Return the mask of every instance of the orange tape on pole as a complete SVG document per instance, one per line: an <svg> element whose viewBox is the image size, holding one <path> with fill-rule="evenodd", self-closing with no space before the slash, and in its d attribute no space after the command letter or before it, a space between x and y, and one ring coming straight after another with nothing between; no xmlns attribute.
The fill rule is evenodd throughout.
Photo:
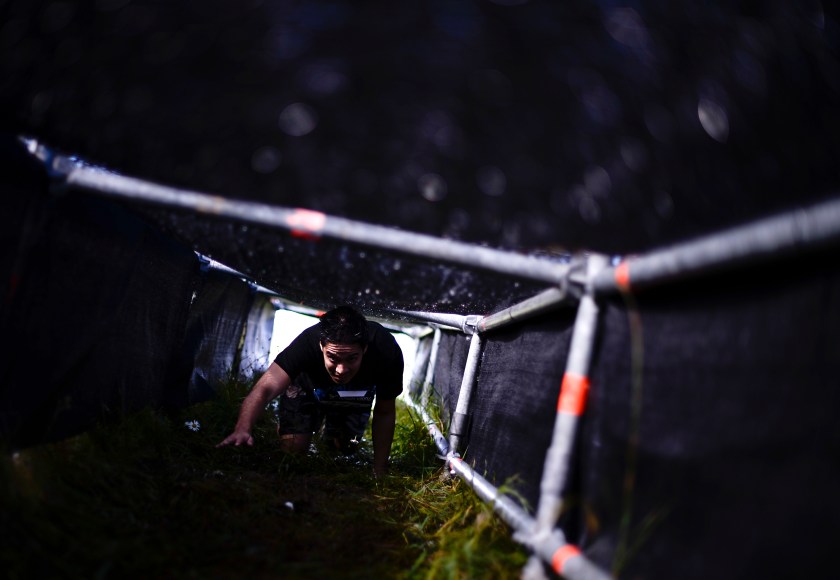
<svg viewBox="0 0 840 580"><path fill-rule="evenodd" d="M620 291L625 292L630 292L630 278L629 263L626 261L622 261L615 269L614 276L615 274L615 282Z"/></svg>
<svg viewBox="0 0 840 580"><path fill-rule="evenodd" d="M558 403L557 411L579 416L583 413L590 384L588 377L567 372L563 378Z"/></svg>
<svg viewBox="0 0 840 580"><path fill-rule="evenodd" d="M326 222L326 215L317 211L302 209L297 209L285 220L291 229L291 236L313 240L318 240Z"/></svg>
<svg viewBox="0 0 840 580"><path fill-rule="evenodd" d="M559 548L552 556L552 562L553 568L558 574L562 574L564 566L569 559L580 555L581 553L579 549L572 545L567 544Z"/></svg>

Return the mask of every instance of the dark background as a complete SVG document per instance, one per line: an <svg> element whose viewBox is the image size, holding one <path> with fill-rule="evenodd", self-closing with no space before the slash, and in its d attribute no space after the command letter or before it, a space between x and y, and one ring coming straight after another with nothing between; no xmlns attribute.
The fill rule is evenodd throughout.
<svg viewBox="0 0 840 580"><path fill-rule="evenodd" d="M243 1L160 2L117 0L87 2L8 0L0 3L0 107L3 129L37 137L57 148L124 173L172 185L287 206L299 206L404 229L524 251L586 248L611 253L632 253L825 197L837 189L840 132L838 22L828 3L807 2L452 2Z"/></svg>

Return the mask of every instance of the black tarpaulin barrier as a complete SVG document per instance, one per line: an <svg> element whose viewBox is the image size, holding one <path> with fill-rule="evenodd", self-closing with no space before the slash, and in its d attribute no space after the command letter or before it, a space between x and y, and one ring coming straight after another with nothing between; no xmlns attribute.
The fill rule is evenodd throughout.
<svg viewBox="0 0 840 580"><path fill-rule="evenodd" d="M831 491L840 480L840 392L837 379L839 369L840 273L832 250L679 283L635 296L603 298L590 377L590 395L563 498L564 510L560 522L567 540L577 545L596 563L622 577L738 578L821 576L834 560L833 540L840 522L840 499ZM486 333L470 414L468 435L461 451L473 466L497 485L508 484L532 507L538 503L540 478L565 367L573 316L571 309L543 316L540 320ZM435 389L444 407L445 425L454 412L469 343L465 334L445 332L435 370Z"/></svg>
<svg viewBox="0 0 840 580"><path fill-rule="evenodd" d="M563 375L574 310L570 308L552 314L531 323L514 325L487 334L477 374L477 384L468 416L468 438L460 451L480 473L484 473L499 485L516 476L514 487L532 507L536 506L539 495L539 479L546 449L550 440L559 387ZM469 336L445 331L441 340L433 385L445 409L445 419L448 424L455 411L469 345Z"/></svg>
<svg viewBox="0 0 840 580"><path fill-rule="evenodd" d="M833 540L840 524L840 499L833 491L840 480L840 382L840 281L835 249L827 252L668 287L627 302L618 298L606 301L593 366L590 402L581 436L579 495L586 521L582 540L592 558L622 565L622 576L646 575L688 578L823 577L835 560Z"/></svg>
<svg viewBox="0 0 840 580"><path fill-rule="evenodd" d="M215 269L206 264L202 268L196 293L189 312L184 347L193 363L189 387L189 404L205 401L213 397L219 384L235 376L239 365L243 336L257 290L246 281L227 272Z"/></svg>
<svg viewBox="0 0 840 580"><path fill-rule="evenodd" d="M390 317L391 310L426 308L430 303L441 309L464 312L490 312L498 303L509 299L510 295L523 299L544 288L546 284L509 276L489 274L471 267L459 267L380 249L365 247L325 238L315 241L298 239L266 228L186 215L170 212L152 212L154 220L162 224L165 232L224 263L237 265L237 269L291 301L322 309L336 303L349 302L364 304L367 313ZM557 255L558 262L566 257Z"/></svg>
<svg viewBox="0 0 840 580"><path fill-rule="evenodd" d="M272 297L264 292L256 292L245 323L245 331L240 351L238 375L242 380L251 380L263 373L268 368L272 361L269 357L274 327L274 318L278 308L272 301Z"/></svg>
<svg viewBox="0 0 840 580"><path fill-rule="evenodd" d="M2 159L2 210L4 295L2 328L3 342L0 387L0 427L5 446L18 447L75 434L99 420L131 412L150 404L166 406L184 401L191 365L180 353L198 262L194 253L170 239L126 209L110 201L69 195L59 190L49 193L45 173L31 168L27 180L15 182L28 160L9 148Z"/></svg>

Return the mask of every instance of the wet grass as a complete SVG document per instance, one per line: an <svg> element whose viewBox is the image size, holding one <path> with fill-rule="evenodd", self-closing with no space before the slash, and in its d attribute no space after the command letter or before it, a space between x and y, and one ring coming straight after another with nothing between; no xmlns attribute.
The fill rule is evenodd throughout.
<svg viewBox="0 0 840 580"><path fill-rule="evenodd" d="M215 449L232 425L248 386L233 382L221 390L219 397L171 417L149 410L68 440L1 456L0 465L0 568L8 578L412 578L517 578L528 555L510 539L509 529L482 504L462 481L445 476L425 427L400 404L390 474L377 480L371 477L372 454L368 439L354 458L337 457L320 447L307 456L289 457L278 452L273 423L266 412L255 433L255 447ZM198 430L192 430L186 423L197 420Z"/></svg>

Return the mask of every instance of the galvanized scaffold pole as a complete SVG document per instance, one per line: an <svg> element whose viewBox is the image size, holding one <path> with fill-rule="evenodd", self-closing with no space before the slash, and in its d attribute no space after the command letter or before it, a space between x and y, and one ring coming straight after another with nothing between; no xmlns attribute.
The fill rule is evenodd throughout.
<svg viewBox="0 0 840 580"><path fill-rule="evenodd" d="M562 508L562 493L567 480L580 417L584 411L589 389L589 367L596 336L599 310L590 286L581 299L576 316L566 368L561 385L551 443L546 453L532 542L540 543L542 537L549 537L555 533L555 527ZM608 264L605 256L591 255L588 262L587 277L590 281ZM532 557L522 576L529 580L544 578L542 563ZM554 569L559 574L564 574L565 562L555 560Z"/></svg>
<svg viewBox="0 0 840 580"><path fill-rule="evenodd" d="M757 221L637 256L629 257L616 266L603 270L593 281L594 290L597 295L642 290L649 287L732 269L743 265L760 263L800 254L840 242L840 199L833 199L825 202Z"/></svg>
<svg viewBox="0 0 840 580"><path fill-rule="evenodd" d="M48 165L48 169L56 179L62 179L66 185L99 195L123 199L130 202L148 204L189 211L198 214L288 231L294 236L315 240L323 237L446 262L531 280L557 284L567 276L569 266L552 260L376 225L328 215L321 212L299 208L290 208L234 199L191 190L176 188L118 174L84 164L74 158L54 154L36 142L26 142L29 151Z"/></svg>
<svg viewBox="0 0 840 580"><path fill-rule="evenodd" d="M476 374L481 355L482 345L481 335L477 331L471 335L470 344L455 411L450 429L450 450L454 453L459 453L459 446L469 427L470 405L475 383Z"/></svg>

